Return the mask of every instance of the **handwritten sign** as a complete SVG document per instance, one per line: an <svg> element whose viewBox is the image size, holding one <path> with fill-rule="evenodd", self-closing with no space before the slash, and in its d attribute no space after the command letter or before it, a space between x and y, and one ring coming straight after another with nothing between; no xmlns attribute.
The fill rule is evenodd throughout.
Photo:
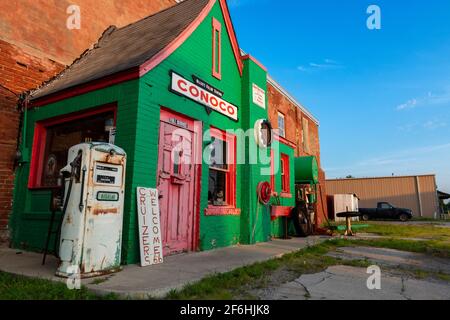
<svg viewBox="0 0 450 320"><path fill-rule="evenodd" d="M255 84L253 84L252 87L253 99L253 103L259 106L264 109L266 108L266 98L265 91L261 88Z"/></svg>
<svg viewBox="0 0 450 320"><path fill-rule="evenodd" d="M137 187L137 205L139 229L140 248L141 266L145 266L163 263L163 251L160 222L159 198L157 189Z"/></svg>

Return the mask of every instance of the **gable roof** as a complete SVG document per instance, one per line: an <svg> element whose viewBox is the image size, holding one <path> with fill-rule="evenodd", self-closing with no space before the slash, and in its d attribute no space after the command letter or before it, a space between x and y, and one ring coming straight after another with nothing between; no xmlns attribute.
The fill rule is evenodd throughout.
<svg viewBox="0 0 450 320"><path fill-rule="evenodd" d="M113 26L109 27L103 34L94 47L88 50L84 54L58 75L45 83L40 87L29 94L30 100L34 100L85 84L92 81L101 79L130 70L136 71L131 78L141 76L152 69L166 58L180 45L186 40L204 19L215 4L217 0L186 0L167 9L119 29ZM219 0L225 18L227 27L233 47L237 46L237 42L232 26L225 0ZM238 64L240 72L242 72L240 58Z"/></svg>

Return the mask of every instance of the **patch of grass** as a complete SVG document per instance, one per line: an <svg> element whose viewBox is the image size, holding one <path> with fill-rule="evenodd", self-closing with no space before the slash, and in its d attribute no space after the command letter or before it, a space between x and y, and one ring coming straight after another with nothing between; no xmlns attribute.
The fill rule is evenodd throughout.
<svg viewBox="0 0 450 320"><path fill-rule="evenodd" d="M47 280L24 277L3 272L0 272L0 300L62 300L95 300L104 299L108 300L113 299L117 299L117 296L112 294L101 297L92 293L83 287L79 290L69 290L65 283L58 283Z"/></svg>
<svg viewBox="0 0 450 320"><path fill-rule="evenodd" d="M370 223L370 226L366 229L366 232L373 233L384 236L399 238L417 238L433 240L442 241L446 241L450 242L450 228L445 228L430 224L414 225L383 224L379 223Z"/></svg>
<svg viewBox="0 0 450 320"><path fill-rule="evenodd" d="M441 280L448 282L450 282L450 275L445 273L439 272L440 273L435 273L431 275L434 276Z"/></svg>
<svg viewBox="0 0 450 320"><path fill-rule="evenodd" d="M400 239L392 238L385 238L387 239L364 240L353 240L341 239L331 240L338 246L365 246L385 248L393 249L418 253L422 253L432 255L437 257L446 258L450 258L450 243L443 242L434 240L422 241L417 241Z"/></svg>
<svg viewBox="0 0 450 320"><path fill-rule="evenodd" d="M398 268L397 266L396 268L388 267L384 266L383 268L391 273L395 274L399 274L399 272L402 276L407 275L416 279L436 279L450 283L450 274L442 272L430 271L423 270L419 269L414 269L402 267Z"/></svg>
<svg viewBox="0 0 450 320"><path fill-rule="evenodd" d="M394 224L386 222L372 221L368 222L355 222L351 225L368 224L369 226L361 230L356 230L360 232L371 233L391 238L406 238L417 239L432 240L442 244L450 244L450 228L443 227L438 224L430 224L426 223L422 224ZM345 231L338 231L339 234L343 234ZM333 224L337 226L341 224Z"/></svg>
<svg viewBox="0 0 450 320"><path fill-rule="evenodd" d="M232 299L238 289L245 285L262 278L274 270L281 266L280 261L276 260L272 260L262 263L258 263L240 268L234 270L230 272L212 275L207 277L196 283L185 286L181 291L173 290L167 295L166 299L199 299L222 300L227 300Z"/></svg>
<svg viewBox="0 0 450 320"><path fill-rule="evenodd" d="M441 223L445 223L445 220L438 220L433 218L421 217L414 217L410 220L414 221L425 222L431 222L439 224Z"/></svg>

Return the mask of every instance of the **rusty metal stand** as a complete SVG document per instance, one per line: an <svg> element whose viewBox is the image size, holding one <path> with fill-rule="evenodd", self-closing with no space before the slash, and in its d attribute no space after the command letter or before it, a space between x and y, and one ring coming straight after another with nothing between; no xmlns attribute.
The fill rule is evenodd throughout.
<svg viewBox="0 0 450 320"><path fill-rule="evenodd" d="M360 213L358 212L350 212L346 211L348 212L341 212L336 214L337 217L341 217L346 219L346 229L344 235L347 236L354 236L355 234L352 229L351 222L351 220L352 218L360 216Z"/></svg>
<svg viewBox="0 0 450 320"><path fill-rule="evenodd" d="M346 218L346 230L344 234L346 236L354 236L354 234L352 230L351 223L351 219L348 215Z"/></svg>
<svg viewBox="0 0 450 320"><path fill-rule="evenodd" d="M284 234L283 239L286 240L291 239L291 237L289 237L288 222L288 218L286 215L284 218L283 216L284 224Z"/></svg>
<svg viewBox="0 0 450 320"><path fill-rule="evenodd" d="M51 235L54 234L55 234L59 231L53 231L53 227L56 214L55 210L52 210L49 228L48 231L46 242L44 249L43 256L42 265L45 265L46 259L47 253L48 255L48 251Z"/></svg>
<svg viewBox="0 0 450 320"><path fill-rule="evenodd" d="M68 189L67 197L68 198L64 199L65 191L64 184L64 180L63 180L61 189L54 189L52 191L51 202L50 207L51 213L51 217L45 245L43 255L42 265L45 265L47 255L50 241L51 235L55 234L54 255L58 258L58 245L60 232L65 213L67 209L68 202L72 188L73 180L71 177ZM61 193L63 205L61 219L57 229L53 231L56 214L57 209L58 210L59 205L56 200L56 196L57 190Z"/></svg>

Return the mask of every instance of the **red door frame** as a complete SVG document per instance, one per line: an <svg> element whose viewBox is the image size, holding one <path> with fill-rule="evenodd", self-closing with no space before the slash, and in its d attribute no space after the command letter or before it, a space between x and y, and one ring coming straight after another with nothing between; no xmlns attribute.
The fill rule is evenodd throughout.
<svg viewBox="0 0 450 320"><path fill-rule="evenodd" d="M161 107L160 114L160 122L165 122L176 126L176 124L171 123L169 120L173 118L189 124L187 129L194 132L194 143L193 147L194 153L194 187L194 206L192 238L192 242L189 249L191 251L199 251L200 211L201 189L202 167L202 134L203 126L202 122L191 118L176 112L165 107ZM159 163L157 165L157 174L158 176ZM158 151L159 153L159 146Z"/></svg>

